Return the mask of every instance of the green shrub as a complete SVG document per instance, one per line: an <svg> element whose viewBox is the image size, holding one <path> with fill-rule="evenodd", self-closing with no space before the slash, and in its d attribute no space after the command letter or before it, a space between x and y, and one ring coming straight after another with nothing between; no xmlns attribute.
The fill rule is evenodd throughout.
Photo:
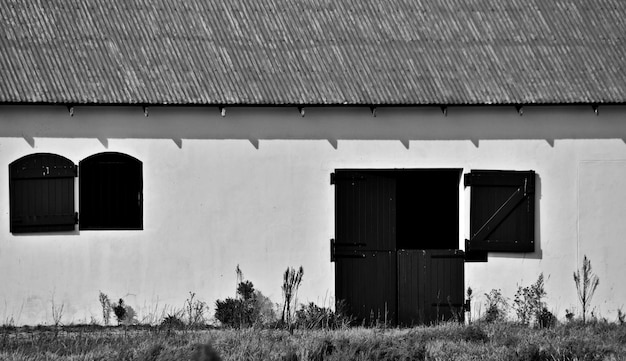
<svg viewBox="0 0 626 361"><path fill-rule="evenodd" d="M244 307L243 300L230 298L226 298L225 300L217 300L216 303L215 314L215 318L220 321L223 326L237 328L244 326L246 322L243 321L247 318L244 315ZM248 324L251 322L247 322Z"/></svg>
<svg viewBox="0 0 626 361"><path fill-rule="evenodd" d="M262 303L257 302L257 295L261 294L255 291L253 284L249 281L243 281L238 284L237 291L238 299L228 298L216 301L215 317L225 326L234 328L247 327L254 325L259 318L260 312L260 306Z"/></svg>

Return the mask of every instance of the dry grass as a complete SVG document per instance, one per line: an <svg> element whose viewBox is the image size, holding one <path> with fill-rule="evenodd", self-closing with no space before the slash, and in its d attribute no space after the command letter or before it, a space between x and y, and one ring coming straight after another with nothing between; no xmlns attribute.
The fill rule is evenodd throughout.
<svg viewBox="0 0 626 361"><path fill-rule="evenodd" d="M131 360L150 361L173 360L358 360L619 360L626 359L626 325L598 323L584 325L579 323L560 325L551 329L533 329L510 323L497 323L467 326L448 324L432 327L419 327L408 329L371 329L357 328L338 330L297 330L292 334L282 330L204 330L167 332L151 328L123 330L119 328L65 327L60 330L23 328L0 330L0 360L104 360Z"/></svg>

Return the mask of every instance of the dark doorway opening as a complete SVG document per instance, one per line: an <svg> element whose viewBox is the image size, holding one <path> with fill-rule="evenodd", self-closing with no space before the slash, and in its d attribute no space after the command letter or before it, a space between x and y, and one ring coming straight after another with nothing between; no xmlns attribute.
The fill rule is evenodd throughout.
<svg viewBox="0 0 626 361"><path fill-rule="evenodd" d="M435 169L425 170L399 170L393 172L397 181L396 205L397 217L396 249L422 249L426 250L441 249L457 249L459 244L459 203L458 199L461 170L455 169L447 169L443 170Z"/></svg>

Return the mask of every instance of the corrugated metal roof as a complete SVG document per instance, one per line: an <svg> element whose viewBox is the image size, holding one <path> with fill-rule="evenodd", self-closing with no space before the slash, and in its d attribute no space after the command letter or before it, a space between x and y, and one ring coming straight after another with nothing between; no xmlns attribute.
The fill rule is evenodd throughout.
<svg viewBox="0 0 626 361"><path fill-rule="evenodd" d="M622 0L431 0L221 0L54 0L4 0L0 6L0 102L41 102L45 103L283 105L333 104L370 105L604 103L626 103L626 2Z"/></svg>

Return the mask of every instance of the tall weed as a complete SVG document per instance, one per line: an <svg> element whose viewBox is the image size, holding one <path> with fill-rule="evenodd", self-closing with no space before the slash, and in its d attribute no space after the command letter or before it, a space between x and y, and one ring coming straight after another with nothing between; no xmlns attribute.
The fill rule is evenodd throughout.
<svg viewBox="0 0 626 361"><path fill-rule="evenodd" d="M586 315L592 298L599 284L599 277L593 273L591 263L585 254L583 262L582 268L574 272L573 276L577 291L578 298L582 307L582 318L583 322L586 322Z"/></svg>

